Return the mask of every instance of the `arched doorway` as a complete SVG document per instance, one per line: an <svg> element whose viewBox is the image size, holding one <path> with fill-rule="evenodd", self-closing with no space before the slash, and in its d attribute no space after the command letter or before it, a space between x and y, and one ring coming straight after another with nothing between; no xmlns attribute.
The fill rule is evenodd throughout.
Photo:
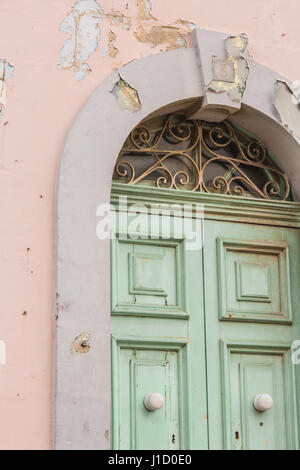
<svg viewBox="0 0 300 470"><path fill-rule="evenodd" d="M78 116L66 140L59 173L57 201L56 289L55 380L54 447L58 449L103 449L111 447L110 428L111 393L110 354L111 335L110 318L110 240L106 239L100 241L96 236L98 205L109 204L112 177L117 155L130 132L143 120L158 110L163 115L163 108L174 102L172 112L185 109L205 96L205 90L200 78L200 66L194 48L172 51L128 64L120 72L121 76L139 95L140 109L135 112L121 108L112 90L121 77L114 73L98 87ZM231 122L240 126L262 141L289 176L296 194L300 195L300 147L298 141L281 123L272 101L278 74L252 61L241 109L231 116ZM298 226L298 215L292 208L293 202L266 202L256 199L246 207L241 207L237 199L235 206L224 204L220 213L228 215L230 224L236 223L236 216L248 219L251 215L261 222L265 218L264 204L276 204L270 213L270 225L279 221L287 229ZM226 35L212 32L202 51L202 60L206 54L211 64L212 45L219 43L222 52ZM215 199L218 195L202 193L202 197L207 200L206 211L217 217L220 211L216 207ZM223 319L218 323L224 327L233 324L233 332L239 323ZM216 107L225 104L221 92L216 97ZM237 345L229 342L226 351L236 351ZM299 388L298 368L294 367L297 388ZM77 344L82 337L83 348L74 348L73 343ZM287 215L279 210L282 206L290 208ZM249 331L255 326L247 321L245 330ZM220 357L215 348L211 357ZM218 446L221 430L216 419L218 430ZM139 190L139 202L143 195L143 190ZM64 304L68 304L68 312L64 312ZM297 273L293 271L293 279L297 279ZM178 191L173 191L175 201L177 196ZM188 406L188 413L193 414L193 410ZM221 409L219 404L216 409L219 414ZM224 435L230 434L224 428ZM262 323L267 329L268 323Z"/></svg>
<svg viewBox="0 0 300 470"><path fill-rule="evenodd" d="M179 113L146 119L131 132L122 148L116 164L112 189L112 201L114 208L111 259L112 319L112 357L113 449L297 449L296 391L290 345L298 334L297 320L300 298L296 273L300 262L300 204L296 202L288 177L276 163L263 143L228 120L218 123L190 120Z"/></svg>

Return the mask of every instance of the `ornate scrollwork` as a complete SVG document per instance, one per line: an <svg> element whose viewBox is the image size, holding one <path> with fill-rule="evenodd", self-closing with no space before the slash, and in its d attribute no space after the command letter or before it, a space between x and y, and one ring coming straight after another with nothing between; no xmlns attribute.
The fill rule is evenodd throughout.
<svg viewBox="0 0 300 470"><path fill-rule="evenodd" d="M115 178L123 180L132 185L142 182L155 183L157 187L173 189L187 189L193 191L213 192L221 194L260 197L258 198L287 200L290 196L290 186L287 176L273 162L265 146L259 141L253 138L227 121L218 124L186 119L184 116L176 115L170 115L159 121L155 120L140 125L133 130L126 141L120 153L115 169Z"/></svg>

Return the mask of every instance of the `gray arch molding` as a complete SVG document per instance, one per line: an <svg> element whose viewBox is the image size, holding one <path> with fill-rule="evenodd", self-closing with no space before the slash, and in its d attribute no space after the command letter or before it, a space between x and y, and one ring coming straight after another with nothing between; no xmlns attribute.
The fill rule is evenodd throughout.
<svg viewBox="0 0 300 470"><path fill-rule="evenodd" d="M110 252L109 241L96 239L96 209L100 203L109 203L112 174L117 156L128 134L138 123L149 115L173 103L172 110L192 107L195 114L209 111L215 120L214 111L219 115L231 113L231 119L265 142L289 176L296 192L300 197L300 147L297 139L282 125L274 104L277 80L283 80L278 74L248 58L249 73L242 101L233 101L225 91L219 93L209 90L208 82L212 77L212 55L226 59L226 41L229 36L219 33L197 30L193 33L194 47L187 49L182 49L151 56L129 64L119 71L122 79L137 91L140 103L134 110L124 109L112 91L121 77L116 73L112 74L96 89L80 112L68 134L63 151L59 170L57 200L56 268L55 373L53 447L57 449L110 449L110 439ZM90 335L90 348L80 348L82 339L77 337L83 333Z"/></svg>

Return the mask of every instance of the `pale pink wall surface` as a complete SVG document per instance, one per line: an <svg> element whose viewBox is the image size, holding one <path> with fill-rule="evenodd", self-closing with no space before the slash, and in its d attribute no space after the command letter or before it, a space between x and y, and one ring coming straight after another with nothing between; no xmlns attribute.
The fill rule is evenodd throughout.
<svg viewBox="0 0 300 470"><path fill-rule="evenodd" d="M54 211L57 168L64 139L77 113L93 90L113 70L125 63L149 54L165 50L166 43L153 47L137 40L134 33L138 26L136 0L102 0L98 2L105 12L118 10L133 18L134 26L128 30L110 22L107 16L100 25L102 34L98 49L87 59L92 69L85 79L75 81L73 71L57 69L60 52L67 35L59 30L60 23L71 11L75 0L0 0L0 58L6 58L15 68L14 75L6 83L7 104L0 125L0 340L5 341L7 350L7 365L0 365L0 449L51 449L52 365L54 270ZM296 0L235 0L207 2L200 0L152 0L152 14L160 25L167 25L181 19L194 23L197 27L235 34L245 32L249 35L249 49L255 59L293 80L300 79L300 47L299 32L300 3ZM109 30L115 31L118 54L113 58L102 55Z"/></svg>

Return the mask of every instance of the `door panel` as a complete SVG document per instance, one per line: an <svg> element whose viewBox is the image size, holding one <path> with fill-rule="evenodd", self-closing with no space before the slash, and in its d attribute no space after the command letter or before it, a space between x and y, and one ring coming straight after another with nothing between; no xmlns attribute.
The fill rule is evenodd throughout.
<svg viewBox="0 0 300 470"><path fill-rule="evenodd" d="M292 319L290 293L289 258L288 245L284 243L266 241L262 242L217 238L218 252L218 280L220 288L219 296L220 306L220 318L230 320L271 322L290 323Z"/></svg>
<svg viewBox="0 0 300 470"><path fill-rule="evenodd" d="M184 388L186 383L186 365L184 343L171 346L170 345L147 343L135 344L133 339L126 344L122 340L116 344L118 361L114 366L118 369L117 382L118 395L116 400L119 411L119 424L118 449L164 449L173 450L184 448L187 444L185 424L187 420L185 413L187 409L187 392ZM164 398L164 406L160 409L153 411L148 411L144 405L144 398L151 391L159 392Z"/></svg>
<svg viewBox="0 0 300 470"><path fill-rule="evenodd" d="M290 354L290 345L284 346L264 344L246 344L228 343L221 341L221 355L223 359L223 371L224 408L223 421L227 424L224 426L225 440L227 448L239 450L258 450L293 449L296 447L295 416L296 410L295 405L293 369ZM269 411L261 412L256 410L253 403L253 398L263 391L273 397L273 406Z"/></svg>
<svg viewBox="0 0 300 470"><path fill-rule="evenodd" d="M223 222L205 221L204 244L205 313L206 321L207 357L208 410L210 435L210 448L247 449L276 448L297 448L297 432L294 409L296 409L294 371L290 356L290 348L296 332L295 324L299 321L291 318L299 312L299 291L297 278L290 275L300 263L299 251L300 247L298 230ZM272 409L260 413L253 408L253 398L260 393L269 393L273 398L274 404ZM223 430L219 425L223 421Z"/></svg>
<svg viewBox="0 0 300 470"><path fill-rule="evenodd" d="M134 241L130 238L123 239L117 235L112 245L114 265L113 269L115 274L114 279L112 306L112 314L125 314L143 316L188 317L185 299L185 289L184 240L163 240L141 239Z"/></svg>

